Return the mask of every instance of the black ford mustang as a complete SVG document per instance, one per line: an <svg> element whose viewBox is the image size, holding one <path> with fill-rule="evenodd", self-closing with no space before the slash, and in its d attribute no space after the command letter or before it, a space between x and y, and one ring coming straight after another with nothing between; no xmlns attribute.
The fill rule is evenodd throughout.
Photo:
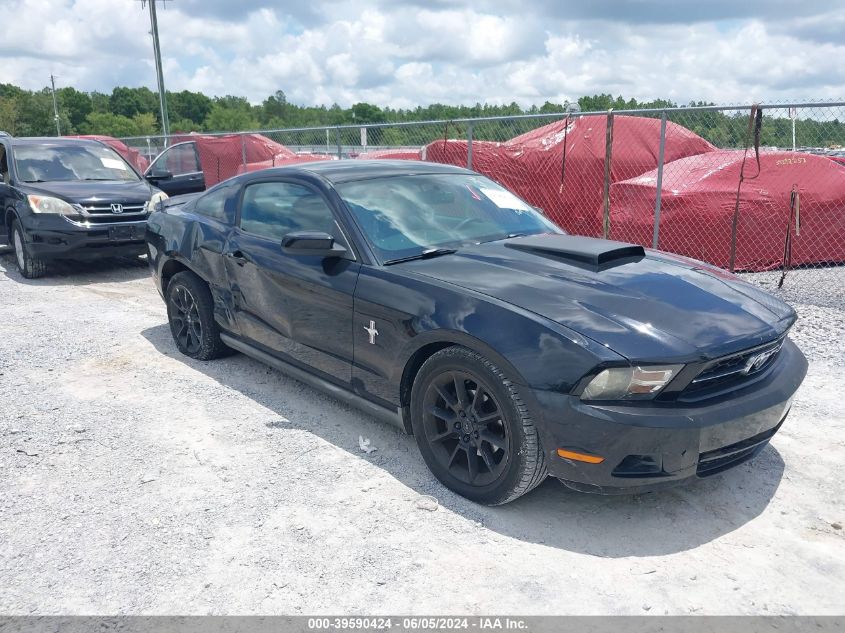
<svg viewBox="0 0 845 633"><path fill-rule="evenodd" d="M603 493L641 491L717 473L756 456L780 427L807 369L806 359L786 335L797 316L789 306L729 274L702 263L632 245L564 234L534 209L497 184L473 172L449 166L400 161L324 162L251 173L228 180L200 195L163 201L148 221L147 241L154 278L164 298L176 346L186 355L206 361L234 348L388 419L415 436L424 459L440 482L470 499L489 504L505 503L527 492L551 474L574 489Z"/></svg>

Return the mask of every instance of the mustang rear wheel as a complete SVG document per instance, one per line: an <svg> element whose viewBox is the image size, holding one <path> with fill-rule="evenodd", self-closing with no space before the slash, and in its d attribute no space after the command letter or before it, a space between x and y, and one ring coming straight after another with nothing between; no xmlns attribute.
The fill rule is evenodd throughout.
<svg viewBox="0 0 845 633"><path fill-rule="evenodd" d="M463 347L450 347L436 353L423 364L412 387L411 406L413 430L423 457L432 472L445 486L474 501L491 505L506 503L528 492L545 479L547 473L543 454L535 428L515 386L498 367L482 356Z"/></svg>
<svg viewBox="0 0 845 633"><path fill-rule="evenodd" d="M201 279L191 272L182 272L173 276L167 287L167 306L168 318L172 335L179 351L188 356L200 360L210 360L223 355L229 350L221 340L219 328L213 317L213 300L209 288Z"/></svg>
<svg viewBox="0 0 845 633"><path fill-rule="evenodd" d="M31 255L28 250L23 235L22 227L17 219L12 223L11 230L11 243L14 250L15 260L18 270L24 278L31 279L42 277L46 272L46 265L44 261Z"/></svg>

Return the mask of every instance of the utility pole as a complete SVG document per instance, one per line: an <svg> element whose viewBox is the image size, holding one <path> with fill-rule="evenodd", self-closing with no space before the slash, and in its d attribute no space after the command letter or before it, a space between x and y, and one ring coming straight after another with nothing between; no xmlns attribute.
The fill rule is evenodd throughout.
<svg viewBox="0 0 845 633"><path fill-rule="evenodd" d="M165 146L167 143L167 138L169 134L169 122L162 68L161 55L157 22L156 5L156 0L142 0L142 7L145 2L149 2L149 7L151 28L150 32L152 36L159 94L162 132L165 137Z"/></svg>
<svg viewBox="0 0 845 633"><path fill-rule="evenodd" d="M51 73L50 77L51 81L52 93L52 98L54 110L54 118L57 132L57 136L61 136L60 123L57 102L54 76Z"/></svg>

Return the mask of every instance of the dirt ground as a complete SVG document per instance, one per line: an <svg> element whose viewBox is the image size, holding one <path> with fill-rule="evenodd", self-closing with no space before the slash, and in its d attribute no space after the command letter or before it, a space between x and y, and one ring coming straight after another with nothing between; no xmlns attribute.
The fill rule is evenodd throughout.
<svg viewBox="0 0 845 633"><path fill-rule="evenodd" d="M793 336L811 360L809 375L782 430L756 461L689 487L634 497L600 497L571 492L552 479L521 500L500 508L479 507L443 489L426 470L413 439L242 355L203 364L179 355L170 338L163 305L142 262L112 261L104 265L80 264L42 280L21 280L9 255L0 257L0 614L433 614L841 614L845 609L845 363L845 270L817 272L812 292L787 294L802 316ZM379 450L367 455L359 447L360 435Z"/></svg>

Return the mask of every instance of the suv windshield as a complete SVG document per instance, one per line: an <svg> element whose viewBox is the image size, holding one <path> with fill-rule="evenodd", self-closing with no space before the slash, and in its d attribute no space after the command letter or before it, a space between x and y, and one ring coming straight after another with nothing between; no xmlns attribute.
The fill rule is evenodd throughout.
<svg viewBox="0 0 845 633"><path fill-rule="evenodd" d="M120 155L113 150L104 146L95 144L59 144L46 142L42 144L27 144L14 146L14 159L18 178L24 182L73 181L138 181L139 177Z"/></svg>
<svg viewBox="0 0 845 633"><path fill-rule="evenodd" d="M564 232L529 205L504 188L483 176L459 174L434 174L379 178L340 184L335 188L352 213L382 262L419 255L432 249L459 247L463 244L497 240L517 235Z"/></svg>

